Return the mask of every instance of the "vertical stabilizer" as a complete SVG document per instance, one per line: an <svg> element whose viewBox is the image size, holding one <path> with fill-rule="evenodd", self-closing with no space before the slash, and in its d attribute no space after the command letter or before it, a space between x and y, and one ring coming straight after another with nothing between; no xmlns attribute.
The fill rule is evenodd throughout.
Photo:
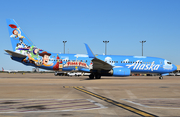
<svg viewBox="0 0 180 117"><path fill-rule="evenodd" d="M92 51L86 43L84 43L88 54L89 58L96 58L93 53Z"/></svg>
<svg viewBox="0 0 180 117"><path fill-rule="evenodd" d="M25 50L25 49L30 47L34 45L33 44L28 38L22 30L15 21L14 19L6 19L7 24L9 33L9 36L11 40L13 51L19 51L23 49Z"/></svg>

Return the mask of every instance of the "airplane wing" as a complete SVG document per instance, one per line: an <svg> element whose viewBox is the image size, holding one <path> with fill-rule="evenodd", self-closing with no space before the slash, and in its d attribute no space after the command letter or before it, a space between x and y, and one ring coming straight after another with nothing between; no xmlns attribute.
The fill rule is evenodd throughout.
<svg viewBox="0 0 180 117"><path fill-rule="evenodd" d="M18 53L8 50L5 50L8 54L14 57L22 58L26 58L28 56Z"/></svg>
<svg viewBox="0 0 180 117"><path fill-rule="evenodd" d="M93 70L102 70L100 69L106 70L110 70L114 67L113 66L95 57L95 56L87 44L85 44L87 52L89 56L89 58L94 58L92 59L93 65Z"/></svg>
<svg viewBox="0 0 180 117"><path fill-rule="evenodd" d="M95 58L92 60L93 64L93 69L96 70L102 69L105 70L110 70L114 67L113 66L97 58Z"/></svg>

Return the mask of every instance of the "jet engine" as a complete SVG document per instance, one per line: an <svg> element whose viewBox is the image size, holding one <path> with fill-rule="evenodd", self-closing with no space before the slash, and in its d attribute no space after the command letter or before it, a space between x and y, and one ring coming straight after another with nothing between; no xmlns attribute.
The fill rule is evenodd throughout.
<svg viewBox="0 0 180 117"><path fill-rule="evenodd" d="M114 76L130 76L131 72L132 71L128 68L120 67L122 68L113 68L109 73L113 75Z"/></svg>

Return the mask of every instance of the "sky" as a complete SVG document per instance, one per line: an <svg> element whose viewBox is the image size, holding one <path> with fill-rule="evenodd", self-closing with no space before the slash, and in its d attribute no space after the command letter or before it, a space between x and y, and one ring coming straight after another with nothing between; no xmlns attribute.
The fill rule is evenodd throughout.
<svg viewBox="0 0 180 117"><path fill-rule="evenodd" d="M0 38L1 42L0 51L0 67L4 67L4 69L21 70L32 70L33 67L27 66L12 60L9 56L5 54L5 49L12 50L12 49L7 27L6 20L8 18L14 19L34 44L39 48L53 52L64 52L64 46L63 41L67 41L65 48L66 53L79 54L87 54L84 43L88 44L94 54L101 54L105 53L105 43L102 41L110 41L107 45L107 54L112 55L131 55L142 56L142 45L140 41L147 41L144 44L144 56L160 57L168 60L176 65L180 65L180 54L178 51L180 43L180 0L28 0L0 0Z"/></svg>

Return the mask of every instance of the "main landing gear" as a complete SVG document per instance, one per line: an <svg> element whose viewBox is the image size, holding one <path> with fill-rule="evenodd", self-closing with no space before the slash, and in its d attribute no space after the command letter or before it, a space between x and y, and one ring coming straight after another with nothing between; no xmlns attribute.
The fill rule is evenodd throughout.
<svg viewBox="0 0 180 117"><path fill-rule="evenodd" d="M94 79L94 74L92 72L89 76L89 79Z"/></svg>
<svg viewBox="0 0 180 117"><path fill-rule="evenodd" d="M163 78L161 74L159 78L160 79L162 80Z"/></svg>
<svg viewBox="0 0 180 117"><path fill-rule="evenodd" d="M101 75L97 73L95 74L91 73L89 76L90 79L95 79L93 78L97 79L101 79Z"/></svg>

